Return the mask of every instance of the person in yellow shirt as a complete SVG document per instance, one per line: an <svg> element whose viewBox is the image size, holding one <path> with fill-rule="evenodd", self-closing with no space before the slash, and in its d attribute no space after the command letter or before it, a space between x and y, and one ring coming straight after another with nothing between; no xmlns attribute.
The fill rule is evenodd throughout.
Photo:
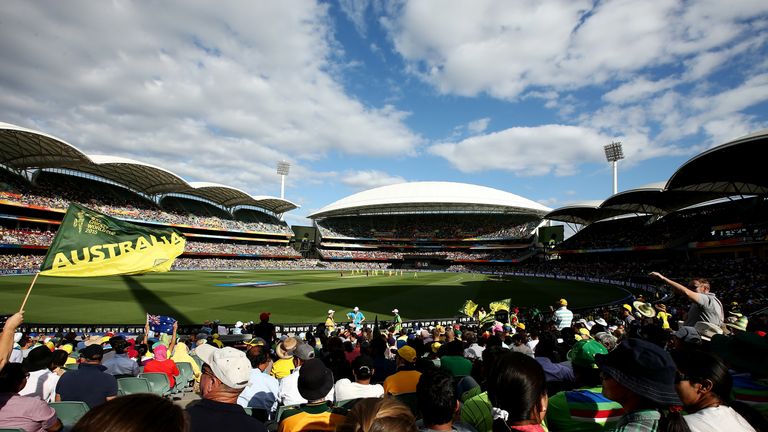
<svg viewBox="0 0 768 432"><path fill-rule="evenodd" d="M395 395L403 393L415 393L417 384L422 374L415 369L415 365L417 354L413 347L406 345L397 350L397 372L386 378L383 384L384 390L386 394L391 394Z"/></svg>
<svg viewBox="0 0 768 432"><path fill-rule="evenodd" d="M670 326L668 320L673 316L666 311L666 305L662 303L654 305L658 311L656 318L662 321L662 329L666 330L670 330Z"/></svg>

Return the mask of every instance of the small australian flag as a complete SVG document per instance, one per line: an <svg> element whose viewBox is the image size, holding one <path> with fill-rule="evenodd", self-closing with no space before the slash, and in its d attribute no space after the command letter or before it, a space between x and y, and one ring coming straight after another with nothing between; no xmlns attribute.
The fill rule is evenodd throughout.
<svg viewBox="0 0 768 432"><path fill-rule="evenodd" d="M162 333L171 334L173 330L173 324L177 321L173 318L168 316L147 314L147 318L149 325L150 330L156 333Z"/></svg>

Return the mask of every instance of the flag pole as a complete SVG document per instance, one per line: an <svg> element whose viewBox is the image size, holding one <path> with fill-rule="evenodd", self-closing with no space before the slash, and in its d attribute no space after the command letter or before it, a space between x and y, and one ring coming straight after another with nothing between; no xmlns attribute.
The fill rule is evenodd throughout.
<svg viewBox="0 0 768 432"><path fill-rule="evenodd" d="M36 273L29 287L25 297L19 311L23 311L26 303L30 294L32 289L36 282L40 273L38 273L40 272Z"/></svg>

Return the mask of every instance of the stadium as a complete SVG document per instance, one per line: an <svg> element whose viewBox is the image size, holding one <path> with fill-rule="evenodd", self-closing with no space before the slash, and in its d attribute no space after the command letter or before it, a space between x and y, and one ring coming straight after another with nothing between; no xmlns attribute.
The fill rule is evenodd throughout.
<svg viewBox="0 0 768 432"><path fill-rule="evenodd" d="M3 123L0 133L2 195L2 270L5 282L1 297L8 313L21 296L39 266L70 202L78 202L94 210L147 227L176 227L188 241L171 274L93 279L42 278L34 293L28 317L30 328L126 328L139 325L144 312L176 314L186 326L213 319L231 325L240 320L251 320L261 309L272 311L275 323L306 327L322 320L323 309L348 310L358 305L384 320L392 317L390 309L398 306L407 320L458 320L458 308L467 298L485 303L510 296L522 308L546 308L560 297L571 297L577 309L628 302L627 298L646 291L664 296L646 275L658 268L684 278L705 272L718 283L734 286L733 299L755 312L765 306L763 260L766 254L766 182L753 157L765 143L766 133L758 133L719 146L690 159L667 182L615 194L602 202L567 206L553 210L518 195L482 186L447 182L404 183L363 191L333 202L310 215L315 226L292 229L280 217L298 206L287 200L268 196L253 196L223 184L188 182L168 170L137 161L102 155L86 155L64 140L39 132ZM562 226L550 226L554 220L570 225L577 233L563 242ZM114 309L83 298L110 299ZM427 308L418 300L423 295L434 299ZM439 286L434 294L420 285Z"/></svg>

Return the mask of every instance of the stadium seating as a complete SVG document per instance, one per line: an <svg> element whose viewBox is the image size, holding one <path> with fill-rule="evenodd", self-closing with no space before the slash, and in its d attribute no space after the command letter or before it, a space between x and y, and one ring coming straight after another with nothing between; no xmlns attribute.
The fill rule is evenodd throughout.
<svg viewBox="0 0 768 432"><path fill-rule="evenodd" d="M89 407L85 402L77 401L64 401L62 402L52 402L48 404L55 410L57 416L61 421L65 429L68 430L82 417L89 411Z"/></svg>
<svg viewBox="0 0 768 432"><path fill-rule="evenodd" d="M120 395L125 395L141 393L151 393L152 389L149 382L147 378L141 377L127 377L118 379L118 389Z"/></svg>

